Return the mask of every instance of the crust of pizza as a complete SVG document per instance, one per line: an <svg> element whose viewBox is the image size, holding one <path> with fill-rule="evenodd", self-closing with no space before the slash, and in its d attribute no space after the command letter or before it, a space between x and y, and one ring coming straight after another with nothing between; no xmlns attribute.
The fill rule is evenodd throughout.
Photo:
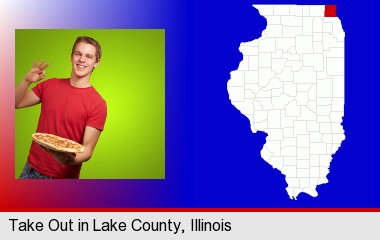
<svg viewBox="0 0 380 240"><path fill-rule="evenodd" d="M83 152L84 150L84 146L72 140L60 137L52 134L42 133L33 133L32 136L33 140L39 144L45 147L59 152L78 153Z"/></svg>

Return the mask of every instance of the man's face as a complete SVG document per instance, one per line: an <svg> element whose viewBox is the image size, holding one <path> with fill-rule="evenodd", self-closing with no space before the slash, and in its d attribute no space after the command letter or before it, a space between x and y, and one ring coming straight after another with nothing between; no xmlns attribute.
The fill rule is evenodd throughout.
<svg viewBox="0 0 380 240"><path fill-rule="evenodd" d="M91 75L93 68L98 66L99 62L96 58L96 49L93 45L83 42L79 42L76 46L71 58L72 66L72 71L75 76L79 78L88 77Z"/></svg>

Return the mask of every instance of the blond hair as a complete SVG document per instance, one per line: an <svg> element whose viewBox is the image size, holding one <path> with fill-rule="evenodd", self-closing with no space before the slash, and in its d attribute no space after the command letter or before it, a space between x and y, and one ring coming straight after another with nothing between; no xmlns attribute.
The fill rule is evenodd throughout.
<svg viewBox="0 0 380 240"><path fill-rule="evenodd" d="M94 39L90 37L86 36L78 36L73 46L71 56L72 56L75 50L76 45L81 42L84 42L93 45L96 49L96 60L99 61L101 59L102 51L100 44Z"/></svg>

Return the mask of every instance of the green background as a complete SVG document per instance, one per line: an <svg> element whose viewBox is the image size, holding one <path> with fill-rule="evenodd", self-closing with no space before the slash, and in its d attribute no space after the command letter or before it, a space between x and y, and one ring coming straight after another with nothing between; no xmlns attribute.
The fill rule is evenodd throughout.
<svg viewBox="0 0 380 240"><path fill-rule="evenodd" d="M100 64L94 71L89 82L94 86L106 101L108 110L106 123L91 159L83 164L80 178L89 179L163 179L165 175L165 31L161 29L125 29L69 30L46 29L42 30L28 29L17 29L16 33L16 85L20 82L31 67L34 60L39 60L45 59L49 66L46 70L46 79L53 78L69 78L71 71L71 50L76 37L86 35L94 38L100 43L103 53ZM40 110L40 104L32 107L16 110L16 156L15 174L17 179L27 159L32 139L30 135L36 131ZM32 83L31 88L36 85Z"/></svg>

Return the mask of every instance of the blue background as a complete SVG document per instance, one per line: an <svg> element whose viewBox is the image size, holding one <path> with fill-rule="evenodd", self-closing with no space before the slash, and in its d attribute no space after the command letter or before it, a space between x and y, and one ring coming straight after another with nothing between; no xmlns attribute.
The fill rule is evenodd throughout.
<svg viewBox="0 0 380 240"><path fill-rule="evenodd" d="M216 3L204 3L199 0L196 9L196 50L195 105L195 186L196 206L209 207L332 207L336 208L367 207L379 207L379 166L375 152L378 146L376 137L379 132L375 124L376 109L378 100L375 93L378 84L375 79L375 35L374 2L350 1L226 1ZM337 4L337 16L341 19L346 36L345 55L346 66L345 77L345 114L343 122L346 138L341 147L333 157L327 184L321 185L317 188L319 196L315 198L303 193L298 196L298 201L290 200L285 190L287 186L283 175L261 159L260 152L266 136L264 133L251 134L249 120L230 104L226 89L229 73L237 68L242 56L238 50L239 44L259 37L266 24L256 9L249 6L253 3L278 4Z"/></svg>

